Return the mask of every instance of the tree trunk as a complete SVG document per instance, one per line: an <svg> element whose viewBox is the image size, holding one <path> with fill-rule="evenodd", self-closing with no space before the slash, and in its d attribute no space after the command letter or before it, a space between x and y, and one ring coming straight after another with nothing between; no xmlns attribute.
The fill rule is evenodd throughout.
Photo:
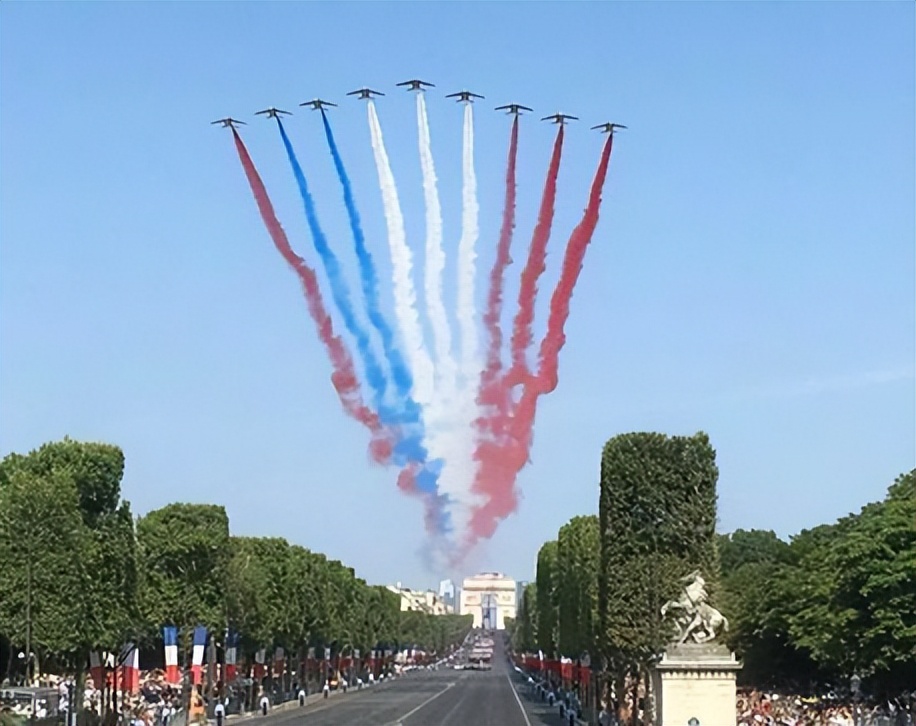
<svg viewBox="0 0 916 726"><path fill-rule="evenodd" d="M639 722L639 699L640 673L638 666L631 671L633 679L632 690L632 696L631 700L632 704L631 719L631 726L638 726Z"/></svg>
<svg viewBox="0 0 916 726"><path fill-rule="evenodd" d="M648 665L643 666L643 676L645 684L645 696L644 723L648 725L655 723L654 690L652 686L651 671Z"/></svg>

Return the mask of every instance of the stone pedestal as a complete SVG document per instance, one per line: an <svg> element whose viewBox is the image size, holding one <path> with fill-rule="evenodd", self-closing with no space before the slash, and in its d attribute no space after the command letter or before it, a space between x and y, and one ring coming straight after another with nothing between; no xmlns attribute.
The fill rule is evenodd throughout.
<svg viewBox="0 0 916 726"><path fill-rule="evenodd" d="M662 659L653 670L652 677L658 726L688 726L692 717L698 721L699 726L736 726L736 677L741 665L725 645L718 644L686 644L670 646Z"/></svg>

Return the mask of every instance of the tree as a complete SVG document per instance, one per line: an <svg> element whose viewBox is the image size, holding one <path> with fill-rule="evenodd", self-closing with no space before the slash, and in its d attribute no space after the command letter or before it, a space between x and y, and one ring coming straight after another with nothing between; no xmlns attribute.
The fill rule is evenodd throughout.
<svg viewBox="0 0 916 726"><path fill-rule="evenodd" d="M374 586L369 588L367 604L363 614L363 626L364 638L362 644L364 650L374 649L378 643L397 641L398 633L400 609L400 597L383 586Z"/></svg>
<svg viewBox="0 0 916 726"><path fill-rule="evenodd" d="M544 652L548 657L553 657L557 653L558 620L556 581L557 576L558 544L556 540L546 542L540 549L537 558L536 587L538 593L536 603L537 612L536 623L538 648Z"/></svg>
<svg viewBox="0 0 916 726"><path fill-rule="evenodd" d="M718 547L721 571L723 578L749 564L787 564L793 562L789 544L779 539L773 531L739 529L732 533L718 536Z"/></svg>
<svg viewBox="0 0 916 726"><path fill-rule="evenodd" d="M287 547L285 540L249 537L230 537L231 557L229 561L227 583L227 610L231 626L243 636L242 648L247 652L251 653L263 647L271 647L275 645L278 624L275 617L278 605L285 611L288 605L282 599L282 583L277 580L276 573L283 565L281 558L285 556Z"/></svg>
<svg viewBox="0 0 916 726"><path fill-rule="evenodd" d="M739 677L743 682L769 687L780 687L792 682L806 682L816 675L817 668L806 650L796 647L789 634L789 616L798 600L797 581L797 556L790 544L779 539L772 531L754 530L738 530L729 535L718 535L718 547L721 561L722 607L728 613L730 627L725 640L744 662Z"/></svg>
<svg viewBox="0 0 916 726"><path fill-rule="evenodd" d="M537 624L536 583L528 583L523 590L521 599L518 605L517 613L512 632L512 646L516 652L533 652L538 648L537 633Z"/></svg>
<svg viewBox="0 0 916 726"><path fill-rule="evenodd" d="M91 576L86 582L80 598L83 611L83 652L76 658L80 662L87 660L90 647L119 648L131 634L136 617L138 579L134 526L129 504L120 500L120 484L124 469L124 456L119 447L103 443L79 442L66 437L63 441L47 443L26 455L11 454L0 465L0 487L15 471L24 471L41 478L62 474L71 480L77 492L78 510L86 529L85 548L81 555L84 567Z"/></svg>
<svg viewBox="0 0 916 726"><path fill-rule="evenodd" d="M47 443L26 455L12 454L5 458L0 467L0 485L15 470L25 469L37 476L49 475L55 472L68 471L78 492L80 511L87 526L96 528L99 520L117 510L120 502L120 485L124 468L124 454L118 447L109 444L80 442L65 437L62 441Z"/></svg>
<svg viewBox="0 0 916 726"><path fill-rule="evenodd" d="M72 478L60 470L39 476L24 466L5 470L0 490L0 561L4 565L0 580L0 630L7 634L14 645L25 649L26 653L42 650L56 654L73 654L85 642L87 626L84 593L88 580L85 565L88 537L78 506L78 493Z"/></svg>
<svg viewBox="0 0 916 726"><path fill-rule="evenodd" d="M902 688L916 680L916 579L913 574L916 557L916 474L916 470L898 478L890 488L884 501L867 505L860 513L843 518L834 525L803 533L791 543L799 555L795 581L797 585L797 606L789 618L789 631L795 646L809 650L812 657L822 668L844 675L857 671L871 676L885 688Z"/></svg>
<svg viewBox="0 0 916 726"><path fill-rule="evenodd" d="M672 627L661 618L661 605L678 595L683 583L679 580L693 570L701 570L714 603L719 566L715 539L717 470L715 456L707 435L701 432L691 437L670 437L656 433L635 433L618 436L607 442L602 453L599 516L601 538L599 578L600 644L618 684L627 673L639 679L672 639Z"/></svg>
<svg viewBox="0 0 916 726"><path fill-rule="evenodd" d="M575 659L586 653L596 653L598 622L598 571L600 555L600 542L598 518L593 515L575 517L559 530L557 545L556 599L558 604L558 649L562 654Z"/></svg>
<svg viewBox="0 0 916 726"><path fill-rule="evenodd" d="M228 518L222 506L194 504L170 504L139 519L137 523L137 533L144 576L142 591L142 608L147 630L156 633L162 625L171 623L188 630L199 623L211 629L221 631L227 625L227 575L231 556Z"/></svg>

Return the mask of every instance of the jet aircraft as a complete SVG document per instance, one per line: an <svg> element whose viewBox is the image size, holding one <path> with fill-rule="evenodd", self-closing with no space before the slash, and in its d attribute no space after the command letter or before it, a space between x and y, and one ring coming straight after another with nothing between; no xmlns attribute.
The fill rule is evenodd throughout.
<svg viewBox="0 0 916 726"><path fill-rule="evenodd" d="M370 99L374 95L378 95L382 96L386 94L367 88L362 88L346 94L352 96L354 95L358 96L358 99Z"/></svg>
<svg viewBox="0 0 916 726"><path fill-rule="evenodd" d="M312 110L323 110L325 106L336 107L337 104L330 102L324 101L318 98L309 101L298 104L301 106L311 106Z"/></svg>
<svg viewBox="0 0 916 726"><path fill-rule="evenodd" d="M424 86L430 87L434 87L435 84L416 79L411 80L395 84L398 86L407 86L406 90L411 91L422 91Z"/></svg>
<svg viewBox="0 0 916 726"><path fill-rule="evenodd" d="M500 107L496 107L495 110L507 110L507 114L520 115L520 110L530 111L534 110L530 108L519 104L508 104Z"/></svg>
<svg viewBox="0 0 916 726"><path fill-rule="evenodd" d="M578 118L570 115L560 113L556 113L556 114L542 118L541 121L548 120L552 120L554 124L564 125L567 120L579 120Z"/></svg>
<svg viewBox="0 0 916 726"><path fill-rule="evenodd" d="M245 122L237 120L230 117L211 122L211 125L222 124L222 128L230 127L234 128L234 124L248 125Z"/></svg>
<svg viewBox="0 0 916 726"><path fill-rule="evenodd" d="M472 98L479 98L483 100L484 96L467 91L462 91L460 92L446 95L445 98L456 98L458 102L472 102Z"/></svg>
<svg viewBox="0 0 916 726"><path fill-rule="evenodd" d="M274 107L269 108L258 112L254 115L266 115L267 118L279 118L279 114L292 115L290 112L281 110Z"/></svg>
<svg viewBox="0 0 916 726"><path fill-rule="evenodd" d="M604 133L608 133L612 135L615 133L616 129L626 129L627 127L621 124L613 123L607 122L609 123L600 124L592 127L592 130L600 130Z"/></svg>

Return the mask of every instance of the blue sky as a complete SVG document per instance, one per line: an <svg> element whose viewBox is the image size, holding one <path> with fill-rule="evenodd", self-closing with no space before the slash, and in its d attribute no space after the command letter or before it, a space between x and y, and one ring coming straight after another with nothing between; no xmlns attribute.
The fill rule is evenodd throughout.
<svg viewBox="0 0 916 726"><path fill-rule="evenodd" d="M251 115L269 104L298 111L288 124L332 240L350 261L344 212L317 116L297 104L318 95L341 104L331 116L376 258L387 274L384 224L363 106L343 94L367 83L389 93L378 105L413 247L422 248L423 212L413 101L393 84L418 75L438 84L428 101L449 252L459 237L461 108L441 96L465 86L488 97L475 108L483 271L490 267L498 228L509 121L490 108L516 100L544 115L560 109L583 119L568 130L546 288L556 280L561 245L580 214L602 140L587 127L611 119L631 127L617 138L600 222L573 300L557 390L540 405L531 465L519 477L525 500L473 564L529 579L538 546L572 516L596 511L600 449L616 433L650 429L678 435L705 429L719 452L720 529L769 527L784 536L845 514L876 498L916 460L914 413L914 4L890 3L400 3L3 3L0 27L0 174L0 455L66 436L119 443L128 458L123 491L138 514L177 500L223 503L236 533L279 535L342 559L373 582L433 583L415 553L424 545L420 508L395 490L395 472L367 464L365 433L342 413L297 284L262 228L228 135L208 123L228 113L251 122L242 132L294 243L314 263L298 198L275 128ZM531 228L554 129L526 116L521 130L519 218L508 288L512 297Z"/></svg>

